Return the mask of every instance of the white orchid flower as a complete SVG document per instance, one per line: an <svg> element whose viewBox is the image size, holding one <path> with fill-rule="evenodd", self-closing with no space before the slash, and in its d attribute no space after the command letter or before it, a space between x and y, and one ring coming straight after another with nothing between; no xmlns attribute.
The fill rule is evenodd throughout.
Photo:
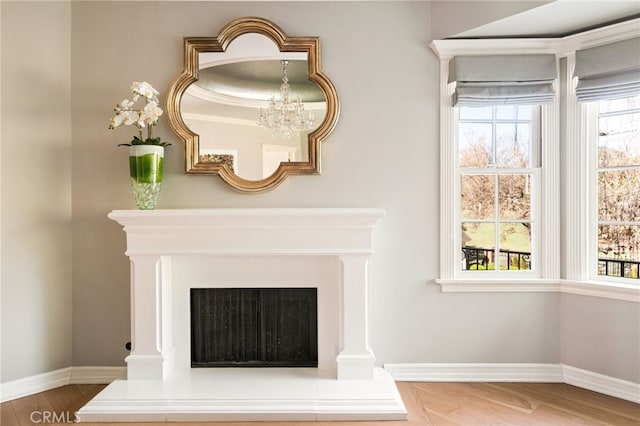
<svg viewBox="0 0 640 426"><path fill-rule="evenodd" d="M157 103L152 101L152 102L147 103L140 115L140 117L146 124L152 125L156 123L159 118L163 113L162 109L158 107Z"/></svg>
<svg viewBox="0 0 640 426"><path fill-rule="evenodd" d="M121 114L116 114L111 120L109 127L110 129L114 129L122 125L122 124L124 120L124 116Z"/></svg>
<svg viewBox="0 0 640 426"><path fill-rule="evenodd" d="M143 113L142 113L137 116L137 119L135 123L138 128L140 129L144 129L146 126L145 118Z"/></svg>
<svg viewBox="0 0 640 426"><path fill-rule="evenodd" d="M127 99L125 99L122 101L116 106L115 111L119 112L124 111L128 111L133 106L134 102Z"/></svg>
<svg viewBox="0 0 640 426"><path fill-rule="evenodd" d="M149 144L165 146L171 145L168 143L162 142L160 138L153 138L152 132L152 128L157 122L163 111L158 105L159 101L158 99L159 93L152 85L147 82L133 82L130 89L133 94L132 100L126 99L122 100L115 108L116 115L111 120L109 128L112 129L125 125L133 125L137 127L139 133L131 142L131 144L121 144L128 145ZM136 101L143 96L145 103L143 109L133 109ZM143 129L147 128L147 132L146 139L143 135Z"/></svg>
<svg viewBox="0 0 640 426"><path fill-rule="evenodd" d="M112 118L109 128L113 129L119 127L123 125L130 125L135 123L138 119L138 113L134 111L121 111Z"/></svg>
<svg viewBox="0 0 640 426"><path fill-rule="evenodd" d="M134 111L125 111L123 114L125 117L123 125L131 125L137 122L139 118L139 116L138 112Z"/></svg>
<svg viewBox="0 0 640 426"><path fill-rule="evenodd" d="M140 95L141 96L145 97L148 102L158 102L158 97L159 93L152 85L147 82L134 82L131 87L131 90L134 95L134 101L136 101Z"/></svg>

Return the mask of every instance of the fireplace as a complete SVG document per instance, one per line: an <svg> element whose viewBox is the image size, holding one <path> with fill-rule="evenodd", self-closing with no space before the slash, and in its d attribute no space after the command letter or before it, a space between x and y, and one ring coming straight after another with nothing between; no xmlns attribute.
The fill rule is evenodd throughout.
<svg viewBox="0 0 640 426"><path fill-rule="evenodd" d="M190 290L191 344L191 368L236 367L318 367L317 328L317 288L203 288Z"/></svg>
<svg viewBox="0 0 640 426"><path fill-rule="evenodd" d="M81 421L99 422L122 421L157 421L362 420L394 420L406 418L406 410L391 376L383 369L374 365L375 358L368 339L367 266L372 252L374 226L384 214L380 209L248 209L138 210L112 211L108 217L123 225L127 241L126 254L131 262L131 352L127 359L127 380L114 381L77 413ZM282 314L270 308L267 317L258 319L262 308L254 305L266 303L272 288L291 293L301 291L316 302L297 309L298 322L307 322L302 338L308 344L295 346L287 344L276 349L304 353L304 363L316 364L292 367L287 363L303 359L289 353L284 364L268 355L243 355L230 361L212 351L203 351L205 369L193 362L191 351L193 294L231 294L242 288L253 311L246 315L230 309L221 316L250 322L253 336L264 335L252 351L265 353L272 349L274 339L266 335L279 327L261 328L260 321L277 321ZM257 361L272 368L227 368L239 360L250 364ZM311 336L314 320L316 337Z"/></svg>

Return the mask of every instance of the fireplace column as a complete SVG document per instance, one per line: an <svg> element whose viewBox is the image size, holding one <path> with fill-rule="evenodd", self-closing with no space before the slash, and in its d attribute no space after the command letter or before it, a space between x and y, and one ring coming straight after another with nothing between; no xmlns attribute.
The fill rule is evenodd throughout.
<svg viewBox="0 0 640 426"><path fill-rule="evenodd" d="M126 359L128 380L134 380L165 379L173 369L173 359L174 349L171 336L171 257L156 255L130 255L131 269L131 301L132 313L131 318L132 348L131 353Z"/></svg>
<svg viewBox="0 0 640 426"><path fill-rule="evenodd" d="M369 346L368 335L368 293L367 270L369 254L365 255L343 255L339 256L342 265L341 290L341 313L342 341L343 345L342 350L337 357L337 379L373 379L375 357Z"/></svg>

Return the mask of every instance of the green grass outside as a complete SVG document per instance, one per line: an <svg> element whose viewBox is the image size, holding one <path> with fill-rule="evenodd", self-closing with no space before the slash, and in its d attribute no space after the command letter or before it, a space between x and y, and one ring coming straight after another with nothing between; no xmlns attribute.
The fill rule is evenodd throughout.
<svg viewBox="0 0 640 426"><path fill-rule="evenodd" d="M531 253L531 243L529 234L526 228L521 224L514 224L510 223L501 225L500 244L500 249L505 250L525 252ZM476 247L486 249L493 249L495 246L494 224L482 223L483 224L471 223L465 223L465 233L472 239L464 244L469 247ZM496 266L492 261L486 265L486 268L481 265L472 265L472 269L487 270L495 270ZM511 269L528 269L524 262L518 266L517 261L511 265ZM506 265L500 265L500 269L506 270Z"/></svg>
<svg viewBox="0 0 640 426"><path fill-rule="evenodd" d="M520 224L501 224L502 231L500 237L500 248L504 250L520 251L525 252L531 252L531 242L529 234L526 228ZM487 223L475 224L477 223L465 223L465 232L472 239L465 244L468 246L491 249L495 247L494 225Z"/></svg>

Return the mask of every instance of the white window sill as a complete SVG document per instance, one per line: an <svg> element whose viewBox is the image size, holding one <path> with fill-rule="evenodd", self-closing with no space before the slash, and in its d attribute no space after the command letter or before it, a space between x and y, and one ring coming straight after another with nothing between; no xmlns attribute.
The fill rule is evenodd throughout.
<svg viewBox="0 0 640 426"><path fill-rule="evenodd" d="M516 279L502 280L498 279L482 280L458 279L436 279L435 282L441 286L442 292L558 292L619 300L640 303L640 285L635 285L597 281L586 281L538 279Z"/></svg>
<svg viewBox="0 0 640 426"><path fill-rule="evenodd" d="M561 292L565 293L592 296L626 301L640 303L640 279L636 285L601 281L585 281L561 280Z"/></svg>

